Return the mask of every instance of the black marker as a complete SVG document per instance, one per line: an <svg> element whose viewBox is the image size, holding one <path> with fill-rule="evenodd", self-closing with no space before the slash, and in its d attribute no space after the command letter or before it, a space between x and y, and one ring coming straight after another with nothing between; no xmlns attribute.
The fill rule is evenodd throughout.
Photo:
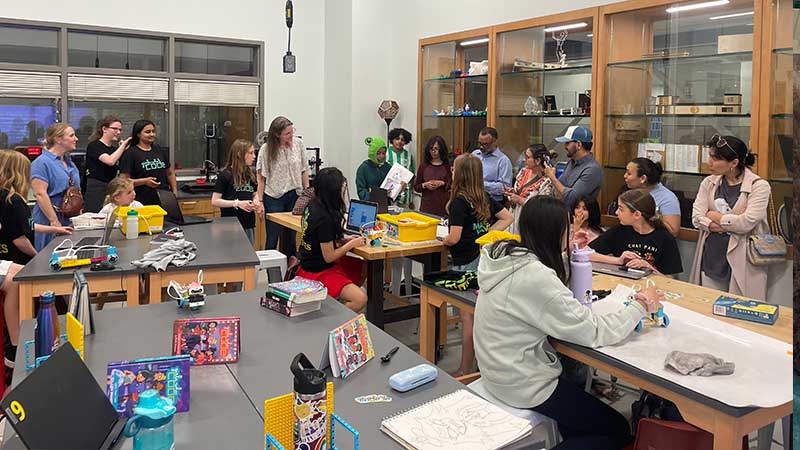
<svg viewBox="0 0 800 450"><path fill-rule="evenodd" d="M395 346L397 347L392 348L386 355L381 357L382 364L383 363L388 363L396 352L399 350L399 347Z"/></svg>

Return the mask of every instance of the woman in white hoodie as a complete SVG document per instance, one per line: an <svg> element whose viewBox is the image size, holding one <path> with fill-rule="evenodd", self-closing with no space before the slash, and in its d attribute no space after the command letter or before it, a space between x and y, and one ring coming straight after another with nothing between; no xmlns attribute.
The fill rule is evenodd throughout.
<svg viewBox="0 0 800 450"><path fill-rule="evenodd" d="M474 328L475 351L485 386L494 397L516 408L530 408L556 421L564 441L556 449L621 449L630 442L630 431L626 418L573 383L559 380L562 369L557 354L548 343L548 337L592 347L615 344L626 338L648 311L658 310L655 288L637 294L636 300L614 314L596 315L576 301L567 285L568 277L561 253L566 250L568 233L568 210L562 201L551 197L535 197L524 204L519 221L521 241L501 241L483 248L478 270L480 289L475 313ZM587 239L583 232L578 232L575 240Z"/></svg>

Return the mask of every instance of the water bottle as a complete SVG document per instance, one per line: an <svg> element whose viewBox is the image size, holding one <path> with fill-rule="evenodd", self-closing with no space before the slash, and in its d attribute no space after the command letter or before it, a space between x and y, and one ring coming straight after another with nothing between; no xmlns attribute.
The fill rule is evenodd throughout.
<svg viewBox="0 0 800 450"><path fill-rule="evenodd" d="M126 223L126 239L138 239L138 213L135 209L131 209L127 212Z"/></svg>
<svg viewBox="0 0 800 450"><path fill-rule="evenodd" d="M133 410L134 414L127 422L124 429L124 436L133 437L133 450L174 450L174 436L173 419L176 409L172 402L169 398L160 396L158 390L148 389L140 393L137 405Z"/></svg>
<svg viewBox="0 0 800 450"><path fill-rule="evenodd" d="M571 271L570 278L570 287L575 298L582 304L587 307L591 308L592 304L592 265L589 259L589 255L595 251L588 247L580 250L576 245L572 252L570 264Z"/></svg>
<svg viewBox="0 0 800 450"><path fill-rule="evenodd" d="M294 376L294 449L327 449L327 434L328 428L327 417L327 395L326 388L327 382L325 373L315 368L302 352L295 356L291 366L291 370Z"/></svg>
<svg viewBox="0 0 800 450"><path fill-rule="evenodd" d="M55 297L53 291L48 291L40 294L40 306L37 318L35 333L35 357L48 356L60 346L60 330L57 313L54 306Z"/></svg>

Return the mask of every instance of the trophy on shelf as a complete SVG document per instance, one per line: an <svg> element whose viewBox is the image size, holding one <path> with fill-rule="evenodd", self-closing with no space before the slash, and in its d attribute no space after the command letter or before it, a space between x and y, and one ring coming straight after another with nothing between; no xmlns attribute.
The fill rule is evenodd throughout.
<svg viewBox="0 0 800 450"><path fill-rule="evenodd" d="M528 96L524 104L524 115L537 115L542 113L542 105L540 101L536 98L532 96Z"/></svg>
<svg viewBox="0 0 800 450"><path fill-rule="evenodd" d="M564 43L568 35L568 31L562 30L557 37L555 31L552 36L555 41L557 45L556 50L556 55L557 55L560 67L566 67L566 58L567 56L563 48Z"/></svg>

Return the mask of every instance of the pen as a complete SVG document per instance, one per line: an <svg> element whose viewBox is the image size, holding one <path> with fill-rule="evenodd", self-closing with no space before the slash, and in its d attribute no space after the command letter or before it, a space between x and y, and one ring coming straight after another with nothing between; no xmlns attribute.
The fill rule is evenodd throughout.
<svg viewBox="0 0 800 450"><path fill-rule="evenodd" d="M629 273L630 272L638 274L642 274L643 275L647 273L645 271L633 268L627 268L626 266L625 271L626 269Z"/></svg>
<svg viewBox="0 0 800 450"><path fill-rule="evenodd" d="M392 348L386 355L381 357L382 364L383 363L388 363L396 352L400 349L397 345L396 347Z"/></svg>

